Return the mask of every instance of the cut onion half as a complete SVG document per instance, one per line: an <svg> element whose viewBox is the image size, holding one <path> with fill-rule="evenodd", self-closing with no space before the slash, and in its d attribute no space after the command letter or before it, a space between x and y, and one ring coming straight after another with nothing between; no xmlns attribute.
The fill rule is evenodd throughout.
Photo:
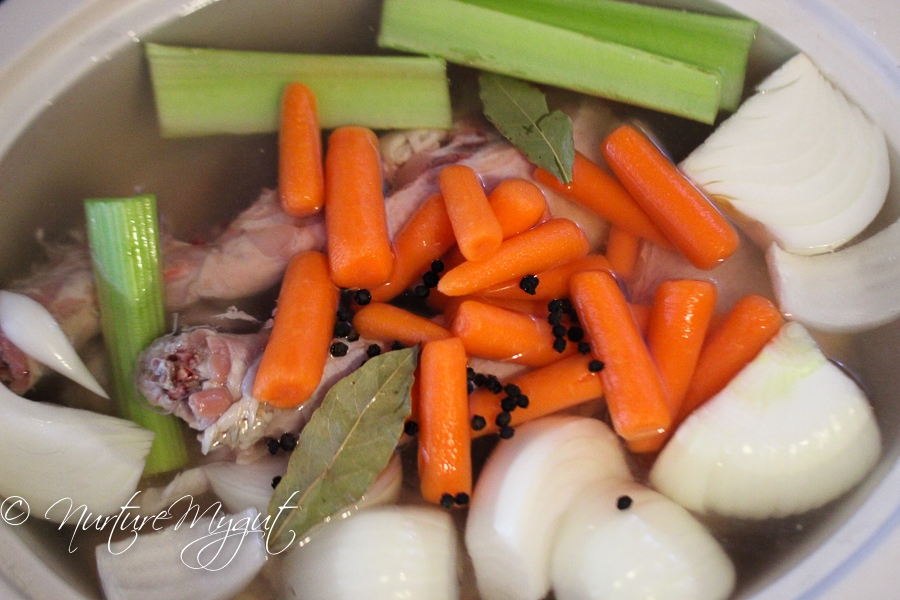
<svg viewBox="0 0 900 600"><path fill-rule="evenodd" d="M900 316L900 220L867 239L833 253L814 256L800 256L785 251L774 245L768 251L766 257L770 275L781 310L789 316L811 328L828 332L859 332L891 322Z"/></svg>
<svg viewBox="0 0 900 600"><path fill-rule="evenodd" d="M556 600L625 600L655 598L670 600L723 600L730 595L735 583L735 570L729 558L709 532L686 510L659 493L631 481L608 480L591 485L581 492L563 519L553 552L552 583Z"/></svg>
<svg viewBox="0 0 900 600"><path fill-rule="evenodd" d="M480 475L472 496L466 525L465 542L474 567L479 593L484 600L515 598L522 600L537 600L545 597L550 588L550 565L552 544L561 518L575 497L589 484L611 478L622 480L631 478L618 438L607 425L596 419L567 416L551 416L518 426L512 439L502 441L489 457Z"/></svg>
<svg viewBox="0 0 900 600"><path fill-rule="evenodd" d="M817 508L841 496L862 480L874 466L880 454L881 438L870 404L859 386L843 371L824 356L801 323L787 322L765 348L715 397L691 414L682 424L656 460L650 474L651 485L685 508L696 512L751 519L786 517Z"/></svg>
<svg viewBox="0 0 900 600"><path fill-rule="evenodd" d="M286 554L283 566L284 598L302 598L306 600L392 600L400 598L408 600L455 600L459 594L458 571L458 540L455 527L448 511L430 506L381 506L369 508L345 519L332 521L317 530L307 544L292 548Z"/></svg>
<svg viewBox="0 0 900 600"><path fill-rule="evenodd" d="M759 84L756 94L747 100L679 165L685 174L708 194L765 249L774 241L787 251L802 254L816 254L830 251L848 242L868 226L884 205L891 173L884 133L824 77L805 54L797 54Z"/></svg>

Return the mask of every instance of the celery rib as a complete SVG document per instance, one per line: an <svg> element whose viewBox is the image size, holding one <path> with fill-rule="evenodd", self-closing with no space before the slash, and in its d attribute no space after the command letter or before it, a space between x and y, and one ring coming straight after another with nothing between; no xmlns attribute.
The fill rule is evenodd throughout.
<svg viewBox="0 0 900 600"><path fill-rule="evenodd" d="M165 313L160 264L159 233L155 197L150 195L127 198L91 199L85 201L88 234L100 309L102 329L113 376L113 392L119 414L156 433L144 470L145 476L183 468L187 461L187 452L179 419L171 415L160 414L145 403L135 385L135 369L139 353L166 330Z"/></svg>
<svg viewBox="0 0 900 600"><path fill-rule="evenodd" d="M597 39L629 46L711 70L719 73L722 81L721 108L728 111L736 110L742 98L749 50L758 28L757 22L745 18L718 16L610 0L461 0L467 3L525 18L584 34Z"/></svg>
<svg viewBox="0 0 900 600"><path fill-rule="evenodd" d="M618 100L709 123L713 122L718 112L721 88L719 74L710 70L620 44L598 40L587 35L455 0L385 0L378 42L380 46L442 57L449 61L524 79Z"/></svg>
<svg viewBox="0 0 900 600"><path fill-rule="evenodd" d="M378 129L407 128L450 128L452 120L445 60L430 57L334 56L206 49L147 44L146 50L161 131L164 137L277 132L281 97L285 85L293 81L304 82L316 94L320 125L325 129L346 125L358 125Z"/></svg>

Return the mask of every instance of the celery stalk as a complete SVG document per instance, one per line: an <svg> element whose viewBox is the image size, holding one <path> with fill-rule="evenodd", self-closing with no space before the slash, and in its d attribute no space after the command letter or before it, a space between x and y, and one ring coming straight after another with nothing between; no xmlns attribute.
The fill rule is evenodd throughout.
<svg viewBox="0 0 900 600"><path fill-rule="evenodd" d="M525 18L584 34L605 41L626 45L701 67L720 74L722 85L720 108L731 112L737 108L742 98L749 50L759 25L750 19L718 16L609 0L461 0L467 3Z"/></svg>
<svg viewBox="0 0 900 600"><path fill-rule="evenodd" d="M93 199L85 201L88 233L100 309L102 329L113 374L113 390L119 414L156 433L144 471L145 476L179 469L186 463L187 454L180 422L175 416L162 414L149 406L142 398L134 382L136 364L139 353L156 338L165 333L166 327L160 265L159 236L155 196L146 195L129 198Z"/></svg>
<svg viewBox="0 0 900 600"><path fill-rule="evenodd" d="M450 61L540 83L544 83L643 106L712 124L718 111L720 95L719 74L709 70L623 45L599 40L580 33L454 0L385 0L378 42L383 47L440 56Z"/></svg>
<svg viewBox="0 0 900 600"><path fill-rule="evenodd" d="M293 81L303 81L316 94L320 124L325 129L351 124L378 129L403 128L450 128L452 121L445 60L430 57L334 56L203 49L147 44L145 47L162 135L168 137L275 132L278 127L281 94L285 85Z"/></svg>

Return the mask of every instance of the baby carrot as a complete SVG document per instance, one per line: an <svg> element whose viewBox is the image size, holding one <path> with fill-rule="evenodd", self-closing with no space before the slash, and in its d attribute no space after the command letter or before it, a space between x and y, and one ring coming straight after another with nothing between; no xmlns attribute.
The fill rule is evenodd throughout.
<svg viewBox="0 0 900 600"><path fill-rule="evenodd" d="M721 324L711 331L701 350L694 373L675 422L680 422L690 413L724 388L727 383L753 359L783 324L783 318L777 307L767 298L751 294L740 299L729 312Z"/></svg>
<svg viewBox="0 0 900 600"><path fill-rule="evenodd" d="M641 238L614 224L610 229L605 253L613 271L620 280L630 280L634 274L640 252Z"/></svg>
<svg viewBox="0 0 900 600"><path fill-rule="evenodd" d="M425 342L421 350L420 363L418 467L422 497L428 502L445 504L449 498L452 503L467 502L472 490L471 437L468 412L467 359L463 344L458 338Z"/></svg>
<svg viewBox="0 0 900 600"><path fill-rule="evenodd" d="M672 421L664 389L650 354L638 329L625 298L613 276L606 271L587 271L573 275L570 281L571 298L590 343L592 354L605 365L601 373L611 419L616 432L628 441L639 440L667 431Z"/></svg>
<svg viewBox="0 0 900 600"><path fill-rule="evenodd" d="M444 255L455 243L455 238L442 196L437 193L426 199L397 234L393 242L394 262L389 280L383 285L370 289L374 301L385 302L392 299L404 291L420 276L428 270L433 261Z"/></svg>
<svg viewBox="0 0 900 600"><path fill-rule="evenodd" d="M427 318L412 313L406 310L389 304L378 302L373 302L362 307L355 313L352 323L355 330L363 337L388 342L399 342L406 346L410 346L427 341L451 337L450 331Z"/></svg>
<svg viewBox="0 0 900 600"><path fill-rule="evenodd" d="M503 239L503 232L499 222L490 205L479 177L471 167L459 164L442 168L439 178L440 188L460 251L467 260L482 260L495 253Z"/></svg>
<svg viewBox="0 0 900 600"><path fill-rule="evenodd" d="M576 152L572 173L572 183L565 185L550 173L540 168L536 169L534 175L538 181L554 191L571 199L611 222L634 234L667 248L672 245L663 233L631 196L621 183L581 153Z"/></svg>
<svg viewBox="0 0 900 600"><path fill-rule="evenodd" d="M588 239L578 225L567 219L555 218L503 241L499 249L487 259L480 261L467 261L447 271L438 283L437 289L450 297L470 294L508 280L519 279L526 275L538 273L586 255L590 249Z"/></svg>
<svg viewBox="0 0 900 600"><path fill-rule="evenodd" d="M603 387L599 372L590 371L591 357L580 354L574 354L549 365L512 378L506 383L516 385L522 394L528 398L528 406L524 408L517 408L509 413L510 420L509 425L514 427L525 422L593 400L603 397ZM482 429L471 432L474 437L495 433L499 430L496 420L502 411L500 397L488 389L480 388L469 395L469 416L473 418L479 416L485 418L486 426Z"/></svg>
<svg viewBox="0 0 900 600"><path fill-rule="evenodd" d="M607 162L617 177L678 250L684 254L694 266L703 269L711 269L734 253L739 245L739 238L735 229L702 192L692 184L646 135L629 125L622 125L612 132L604 142L602 150Z"/></svg>
<svg viewBox="0 0 900 600"><path fill-rule="evenodd" d="M339 292L330 279L327 259L324 254L312 250L295 256L289 263L278 298L277 311L269 341L262 356L252 392L256 398L280 408L297 406L303 403L318 386L323 374L335 323L339 299Z"/></svg>
<svg viewBox="0 0 900 600"><path fill-rule="evenodd" d="M547 302L542 300L494 298L472 295L452 297L443 296L438 292L433 291L429 298L433 295L437 297L437 301L428 303L429 307L442 313L442 316L450 321L454 318L459 307L465 302L474 301L502 309L539 317L546 320L548 313Z"/></svg>
<svg viewBox="0 0 900 600"><path fill-rule="evenodd" d="M717 294L715 285L707 281L693 280L673 280L664 282L657 288L651 310L647 338L647 344L667 396L670 415L674 418L679 414L680 408L692 378L715 306ZM670 430L628 445L633 452L653 452L659 450L668 438Z"/></svg>
<svg viewBox="0 0 900 600"><path fill-rule="evenodd" d="M526 293L520 286L520 280L513 280L501 283L481 291L476 294L485 298L502 299L528 299L545 301L569 296L568 285L571 275L580 271L595 270L611 270L611 266L606 256L591 254L536 274L540 283L533 294Z"/></svg>
<svg viewBox="0 0 900 600"><path fill-rule="evenodd" d="M371 288L385 283L391 275L393 256L386 223L380 153L377 137L371 130L361 127L349 126L335 129L329 138L325 164L325 181L326 205L325 216L328 254L332 278L335 284L344 288Z"/></svg>
<svg viewBox="0 0 900 600"><path fill-rule="evenodd" d="M488 196L489 204L501 227L503 239L507 239L532 227L542 220L547 209L546 199L539 187L527 180L519 178L513 178L501 181Z"/></svg>
<svg viewBox="0 0 900 600"><path fill-rule="evenodd" d="M312 91L302 83L296 82L286 86L282 99L279 132L279 151L278 184L281 203L284 211L292 216L302 217L317 213L322 209L324 198L324 182L321 134L318 120L316 98Z"/></svg>
<svg viewBox="0 0 900 600"><path fill-rule="evenodd" d="M459 305L454 314L450 328L452 334L462 340L468 354L488 359L508 361L529 366L543 366L559 360L562 354L553 348L554 339L552 328L547 319L516 311L502 308L474 300L466 300ZM569 355L576 347L572 344L568 344L564 352Z"/></svg>

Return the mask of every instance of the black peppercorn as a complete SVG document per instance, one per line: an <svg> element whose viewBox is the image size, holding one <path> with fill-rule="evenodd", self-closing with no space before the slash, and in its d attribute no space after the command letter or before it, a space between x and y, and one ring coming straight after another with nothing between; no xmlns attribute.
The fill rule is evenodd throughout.
<svg viewBox="0 0 900 600"><path fill-rule="evenodd" d="M498 414L495 420L495 424L501 428L509 425L511 421L511 413L504 411Z"/></svg>
<svg viewBox="0 0 900 600"><path fill-rule="evenodd" d="M529 397L523 394L516 397L518 407L523 408L523 409L528 407L530 403Z"/></svg>
<svg viewBox="0 0 900 600"><path fill-rule="evenodd" d="M445 267L444 262L439 259L437 259L431 262L431 270L435 273L439 273L443 271Z"/></svg>
<svg viewBox="0 0 900 600"><path fill-rule="evenodd" d="M632 499L626 495L618 497L616 505L619 510L627 510L632 504Z"/></svg>
<svg viewBox="0 0 900 600"><path fill-rule="evenodd" d="M594 359L589 362L588 367L589 371L595 373L602 371L605 365L602 361Z"/></svg>
<svg viewBox="0 0 900 600"><path fill-rule="evenodd" d="M435 288L438 284L439 278L436 272L432 271L428 271L422 275L423 284L429 288Z"/></svg>
<svg viewBox="0 0 900 600"><path fill-rule="evenodd" d="M417 435L419 431L419 427L416 421L407 421L404 425L404 433L409 436L413 436Z"/></svg>
<svg viewBox="0 0 900 600"><path fill-rule="evenodd" d="M582 327L578 326L573 326L568 329L567 334L568 340L574 343L577 343L582 341L584 337L584 331Z"/></svg>
<svg viewBox="0 0 900 600"><path fill-rule="evenodd" d="M452 508L455 502L455 498L452 494L446 493L441 496L440 503L442 507L447 509Z"/></svg>
<svg viewBox="0 0 900 600"><path fill-rule="evenodd" d="M372 296L368 289L358 289L354 294L354 299L359 305L363 306L368 304L372 301Z"/></svg>
<svg viewBox="0 0 900 600"><path fill-rule="evenodd" d="M270 454L274 455L278 452L281 447L279 441L273 438L267 438L266 441L267 448Z"/></svg>
<svg viewBox="0 0 900 600"><path fill-rule="evenodd" d="M567 344L565 338L557 337L554 341L553 346L554 350L556 350L559 354L565 351Z"/></svg>
<svg viewBox="0 0 900 600"><path fill-rule="evenodd" d="M514 429L508 425L500 428L499 432L499 436L503 439L509 439L513 437L514 433Z"/></svg>
<svg viewBox="0 0 900 600"><path fill-rule="evenodd" d="M345 342L337 341L331 344L330 350L330 354L334 357L341 357L346 356L349 348Z"/></svg>
<svg viewBox="0 0 900 600"><path fill-rule="evenodd" d="M420 298L420 299L428 297L430 294L430 288L425 285L416 285L413 290L413 294L416 298Z"/></svg>
<svg viewBox="0 0 900 600"><path fill-rule="evenodd" d="M271 485L274 490L278 485L282 479L282 476L274 476L272 480Z"/></svg>
<svg viewBox="0 0 900 600"><path fill-rule="evenodd" d="M381 354L381 349L380 345L372 343L368 346L366 352L367 356L370 358L377 356Z"/></svg>
<svg viewBox="0 0 900 600"><path fill-rule="evenodd" d="M486 420L483 416L479 415L474 415L471 420L471 428L476 431L483 430L486 426Z"/></svg>
<svg viewBox="0 0 900 600"><path fill-rule="evenodd" d="M562 338L566 336L568 330L565 326L561 324L557 324L552 327L552 333L555 338Z"/></svg>
<svg viewBox="0 0 900 600"><path fill-rule="evenodd" d="M351 323L345 320L343 320L335 323L333 331L333 336L337 338L346 338L351 333L352 329Z"/></svg>
<svg viewBox="0 0 900 600"><path fill-rule="evenodd" d="M519 406L517 401L518 397L514 396L506 396L501 400L500 405L502 410L506 412L510 412L514 410Z"/></svg>
<svg viewBox="0 0 900 600"><path fill-rule="evenodd" d="M288 452L292 451L295 449L297 442L297 437L293 434L288 432L283 434L279 440L279 444L282 449Z"/></svg>
<svg viewBox="0 0 900 600"><path fill-rule="evenodd" d="M591 351L590 343L583 341L579 342L577 347L580 354L589 354Z"/></svg>
<svg viewBox="0 0 900 600"><path fill-rule="evenodd" d="M457 505L464 506L468 504L470 499L468 494L463 492L459 492L455 497L455 502Z"/></svg>
<svg viewBox="0 0 900 600"><path fill-rule="evenodd" d="M525 275L521 280L519 285L522 290L527 294L534 295L539 284L539 280L537 276L533 275Z"/></svg>

